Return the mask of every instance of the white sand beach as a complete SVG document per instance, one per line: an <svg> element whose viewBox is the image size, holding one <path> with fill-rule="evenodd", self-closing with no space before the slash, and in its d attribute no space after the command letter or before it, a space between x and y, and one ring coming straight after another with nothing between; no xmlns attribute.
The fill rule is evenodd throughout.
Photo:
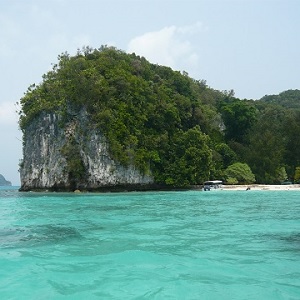
<svg viewBox="0 0 300 300"><path fill-rule="evenodd" d="M223 185L223 190L247 190L247 188L250 188L250 190L276 190L280 191L280 190L284 191L291 190L299 190L300 192L300 184L281 185L271 185L257 184L254 184L250 185Z"/></svg>

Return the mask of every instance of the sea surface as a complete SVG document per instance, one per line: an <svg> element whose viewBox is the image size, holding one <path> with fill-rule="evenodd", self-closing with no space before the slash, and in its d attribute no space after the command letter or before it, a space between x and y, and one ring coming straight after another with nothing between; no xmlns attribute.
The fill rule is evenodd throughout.
<svg viewBox="0 0 300 300"><path fill-rule="evenodd" d="M1 187L0 192L0 299L169 299L231 299L273 299L300 299L300 191L230 191L140 192L94 194L48 193L22 193L13 188Z"/></svg>

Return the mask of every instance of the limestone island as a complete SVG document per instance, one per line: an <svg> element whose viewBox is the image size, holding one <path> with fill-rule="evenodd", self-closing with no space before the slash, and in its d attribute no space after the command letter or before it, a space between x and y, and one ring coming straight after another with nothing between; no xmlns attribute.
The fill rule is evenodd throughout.
<svg viewBox="0 0 300 300"><path fill-rule="evenodd" d="M4 176L1 174L0 175L0 186L10 186L13 184L11 182L6 180Z"/></svg>
<svg viewBox="0 0 300 300"><path fill-rule="evenodd" d="M204 80L191 79L186 72L175 71L168 67L152 64L143 57L134 54L128 54L113 47L103 46L97 50L86 46L74 56L64 53L60 55L52 70L43 75L43 80L39 85L32 84L20 101L19 124L23 134L23 158L20 163L21 191L116 191L170 189L182 189L201 186L204 181L218 179L236 184L241 183L249 184L255 182L255 176L261 180L267 173L269 181L287 175L281 167L288 164L277 160L276 167L279 171L273 175L271 170L259 170L261 164L254 160L263 156L252 157L247 150L251 142L257 142L256 138L246 140L245 136L256 126L260 108L269 104L261 102L259 107L252 101L243 101L234 97L234 91L220 91L210 88ZM255 127L252 134L256 134L260 131ZM294 170L294 164L288 170Z"/></svg>

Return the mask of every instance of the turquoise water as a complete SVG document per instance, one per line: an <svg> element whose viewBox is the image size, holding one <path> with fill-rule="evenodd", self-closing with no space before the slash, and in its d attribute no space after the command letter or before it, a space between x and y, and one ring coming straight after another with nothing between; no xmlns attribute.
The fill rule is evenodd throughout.
<svg viewBox="0 0 300 300"><path fill-rule="evenodd" d="M229 191L203 192L199 191L103 194L54 194L20 193L13 189L1 188L0 193L0 299L273 299L300 299L300 191Z"/></svg>

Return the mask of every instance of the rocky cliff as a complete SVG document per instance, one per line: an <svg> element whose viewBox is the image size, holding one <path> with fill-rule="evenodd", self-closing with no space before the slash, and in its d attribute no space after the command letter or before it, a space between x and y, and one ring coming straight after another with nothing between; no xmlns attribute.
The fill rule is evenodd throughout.
<svg viewBox="0 0 300 300"><path fill-rule="evenodd" d="M215 168L213 161L214 145L220 143L223 134L220 130L221 116L214 106L208 105L211 98L214 104L223 99L226 95L207 87L204 81L196 81L183 74L167 67L151 64L144 58L109 47L102 47L98 49L85 48L72 57L66 53L60 55L58 63L54 65L52 70L43 75L43 80L39 85L32 84L20 101L21 106L19 124L23 134L23 161L20 165L21 181L22 190L42 189L57 190L108 190L125 189L182 188L200 184L207 179ZM218 137L216 141L211 141L210 135Z"/></svg>
<svg viewBox="0 0 300 300"><path fill-rule="evenodd" d="M21 185L21 190L25 191L32 190L37 190L72 191L77 189L82 190L120 190L147 189L151 187L153 183L152 176L142 174L136 169L132 165L124 166L113 160L110 156L108 150L108 145L104 136L90 124L88 114L83 110L74 115L66 122L61 122L60 117L54 113L42 113L34 119L24 131L23 160L20 167Z"/></svg>
<svg viewBox="0 0 300 300"><path fill-rule="evenodd" d="M3 175L1 173L0 175L0 186L11 186L12 185L10 181L7 181Z"/></svg>

